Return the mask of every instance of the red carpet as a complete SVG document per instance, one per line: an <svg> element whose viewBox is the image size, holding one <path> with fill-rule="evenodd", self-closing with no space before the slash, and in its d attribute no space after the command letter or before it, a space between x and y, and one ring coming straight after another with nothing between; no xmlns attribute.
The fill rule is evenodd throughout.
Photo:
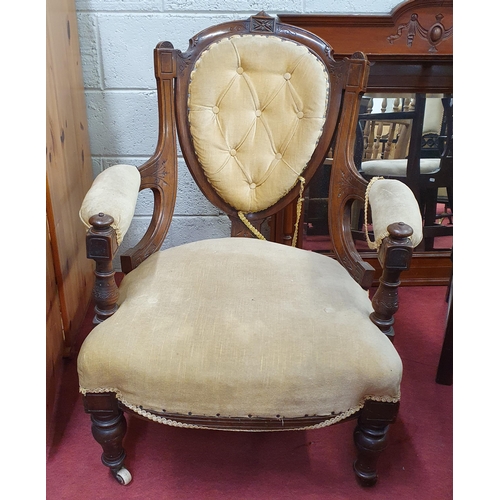
<svg viewBox="0 0 500 500"><path fill-rule="evenodd" d="M435 379L443 338L447 305L445 299L446 287L406 287L400 289L401 306L396 318L396 345L404 363L401 407L398 420L391 428L389 446L379 461L379 483L372 489L362 489L356 482L352 469L352 463L355 453L352 437L355 421L313 431L273 433L244 433L178 429L128 417L128 431L125 442L128 457L127 464L134 478L131 484L125 487L119 485L100 461L101 450L91 437L89 416L84 413L78 390L75 359L67 360L55 416L54 433L47 445L47 500L151 499L168 500L269 500L282 499L415 500L452 500L452 387L436 384ZM88 332L91 319L90 313L79 338L79 344Z"/></svg>

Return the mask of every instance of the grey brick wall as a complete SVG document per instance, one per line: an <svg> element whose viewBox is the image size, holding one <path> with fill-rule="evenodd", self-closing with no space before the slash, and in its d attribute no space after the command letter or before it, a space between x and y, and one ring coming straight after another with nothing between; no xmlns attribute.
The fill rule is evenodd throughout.
<svg viewBox="0 0 500 500"><path fill-rule="evenodd" d="M369 14L389 13L400 1L396 0L276 0L99 0L76 0L92 159L94 176L111 165L125 163L138 166L145 162L154 151L158 133L156 93L153 64L153 49L159 41L169 40L177 48L185 50L191 37L204 28L228 20L246 18L264 9L270 15L282 12L298 13ZM179 153L179 189L171 228L162 249L198 239L230 236L228 218L204 198L191 178ZM145 232L152 212L152 194L146 191L140 193L134 220L120 248L125 249L136 244Z"/></svg>

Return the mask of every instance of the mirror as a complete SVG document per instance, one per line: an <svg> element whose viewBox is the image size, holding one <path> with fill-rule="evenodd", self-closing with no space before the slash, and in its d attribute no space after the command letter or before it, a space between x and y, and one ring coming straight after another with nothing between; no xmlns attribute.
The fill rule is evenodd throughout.
<svg viewBox="0 0 500 500"><path fill-rule="evenodd" d="M428 252L450 251L453 244L452 133L452 96L443 94L368 94L363 97L360 110L355 152L355 163L361 175L368 180L375 176L398 179L408 185L419 202L424 230L424 240L416 250ZM327 225L328 195L331 160L327 158L323 167L318 170L305 193L304 214L303 248L324 253L331 253L331 247ZM371 252L366 241L366 233L370 234L370 214L366 214L369 225L365 225L364 203L355 202L352 207L352 235L359 252Z"/></svg>

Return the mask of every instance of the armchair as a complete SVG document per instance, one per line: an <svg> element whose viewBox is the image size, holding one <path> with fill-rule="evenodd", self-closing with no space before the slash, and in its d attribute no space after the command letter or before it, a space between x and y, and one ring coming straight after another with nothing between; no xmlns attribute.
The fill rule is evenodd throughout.
<svg viewBox="0 0 500 500"><path fill-rule="evenodd" d="M388 425L395 420L399 405L402 362L393 345L393 316L398 307L397 292L399 274L409 267L412 250L422 237L418 205L410 190L398 180L377 180L370 185L359 175L352 159L359 103L368 78L368 61L361 52L337 62L330 47L315 35L262 13L243 21L228 22L203 31L191 39L189 48L184 54L167 42L158 43L154 53L159 109L159 137L156 152L141 168L119 164L100 173L84 200L79 216L88 228L87 254L96 261L95 327L83 343L78 358L78 376L85 409L91 416L93 436L103 449L102 461L122 485L131 481L122 442L128 425L123 413L167 425L188 428L255 432L315 429L358 418L353 438L358 451L353 470L363 486L377 482L376 461L387 442ZM300 216L302 192L329 151L335 134L328 216L337 259L264 240L259 227L268 218L298 198L297 211ZM185 161L204 195L231 218L233 238L209 239L160 250L173 215L177 173L176 131ZM373 281L374 268L363 262L352 241L349 216L352 203L366 198L375 220L375 243L385 271L372 303L367 292ZM122 269L126 274L118 290L111 261L129 226L139 190L148 188L154 192L154 211L149 228L140 242L121 256Z"/></svg>

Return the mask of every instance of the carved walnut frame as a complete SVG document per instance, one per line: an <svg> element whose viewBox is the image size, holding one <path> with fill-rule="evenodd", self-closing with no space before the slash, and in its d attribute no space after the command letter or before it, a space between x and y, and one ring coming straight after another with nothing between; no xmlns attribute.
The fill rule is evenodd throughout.
<svg viewBox="0 0 500 500"><path fill-rule="evenodd" d="M233 34L263 34L301 42L324 61L329 73L331 93L324 130L316 150L302 175L308 183L317 169L322 164L333 142L334 151L330 192L329 215L332 241L339 260L363 287L368 288L373 281L373 268L362 260L353 244L350 228L350 207L354 200L363 200L367 183L358 173L353 161L354 140L360 100L368 79L368 60L360 52L338 61L333 59L330 47L315 35L272 18L262 12L244 21L228 22L203 31L191 40L188 50L182 53L167 42L159 43L154 52L155 73L157 82L159 114L159 136L155 154L139 169L141 176L140 190L151 189L154 195L154 208L151 222L144 236L137 245L122 256L122 270L127 273L160 248L172 220L177 186L177 165L176 132L187 164L200 189L215 206L227 213L232 222L232 236L253 237L239 219L235 210L219 197L207 180L195 154L189 131L187 115L187 93L190 72L197 58L208 44ZM390 236L385 239L379 254L385 270L373 303L375 310L371 317L373 322L391 338L393 315L397 308L397 289L400 271L408 268L412 251L409 239L412 229L403 224L393 224L389 229ZM359 418L354 436L359 455L354 465L357 478L364 485L374 485L377 479L376 462L379 454L386 447L388 425L396 419L399 403L367 401L363 408L346 419ZM93 291L96 304L96 323L103 321L116 311L117 291L112 269L112 259L117 247L111 216L97 213L91 220L92 227L87 236L87 256L96 260L96 284ZM92 415L92 433L103 449L102 461L118 479L125 457L122 440L127 428L123 413L129 409L117 400L115 393L95 394L87 393L84 397L85 410ZM163 413L156 416L187 425L214 429L265 430L298 429L320 425L332 416L313 416L289 419L239 418L224 419ZM300 194L298 185L268 210L248 215L248 219L256 226L291 203Z"/></svg>

